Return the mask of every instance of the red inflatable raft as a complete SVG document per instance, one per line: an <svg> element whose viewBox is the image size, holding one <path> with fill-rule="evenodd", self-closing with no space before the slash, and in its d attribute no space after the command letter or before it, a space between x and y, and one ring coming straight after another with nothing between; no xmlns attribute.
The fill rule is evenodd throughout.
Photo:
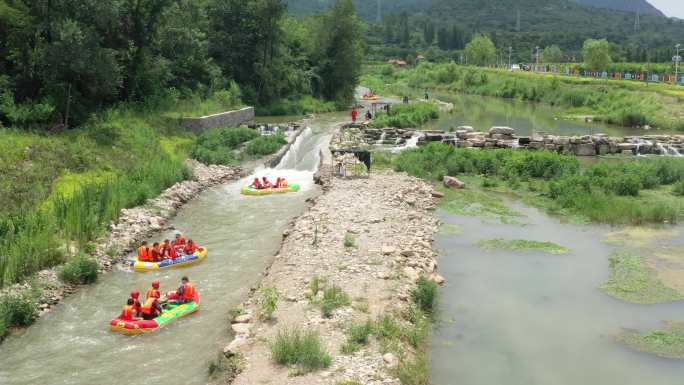
<svg viewBox="0 0 684 385"><path fill-rule="evenodd" d="M134 320L136 321L123 320L118 317L110 321L110 327L111 331L118 332L127 335L136 335L155 331L178 319L198 311L200 304L200 293L195 289L195 298L193 302L179 304L172 302L164 304L162 314L152 320ZM171 301L175 300L177 297L175 292L169 292L166 297Z"/></svg>

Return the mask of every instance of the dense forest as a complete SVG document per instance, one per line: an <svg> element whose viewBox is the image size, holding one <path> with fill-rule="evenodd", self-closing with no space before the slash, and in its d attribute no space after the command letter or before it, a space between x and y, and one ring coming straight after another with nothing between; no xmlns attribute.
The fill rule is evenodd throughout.
<svg viewBox="0 0 684 385"><path fill-rule="evenodd" d="M508 47L512 47L513 60L517 62L529 62L533 60L535 48L556 45L562 49L566 61L581 60L582 43L588 39L606 39L614 44L615 60L635 62L666 62L671 60L675 44L684 40L684 21L645 13L640 15L637 26L635 13L587 6L566 0L490 0L485 2L477 0L407 0L394 2L383 1L380 8L381 22L377 22L378 8L376 1L355 1L361 15L370 22L368 37L371 57L379 59L390 57L409 57L419 50L430 59L460 59L460 52L475 33L486 33L501 51L501 55L508 57ZM330 1L292 0L288 4L292 12L322 9ZM592 0L581 2L603 7L614 7L626 9L638 3L632 2L604 2Z"/></svg>
<svg viewBox="0 0 684 385"><path fill-rule="evenodd" d="M81 124L92 113L123 102L149 107L192 95L207 97L218 90L239 88L242 101L264 105L285 99L309 95L330 100L347 100L351 98L361 62L361 23L350 0L340 0L326 13L304 19L288 18L286 0L0 0L0 83L0 124L27 127L40 126L59 127Z"/></svg>

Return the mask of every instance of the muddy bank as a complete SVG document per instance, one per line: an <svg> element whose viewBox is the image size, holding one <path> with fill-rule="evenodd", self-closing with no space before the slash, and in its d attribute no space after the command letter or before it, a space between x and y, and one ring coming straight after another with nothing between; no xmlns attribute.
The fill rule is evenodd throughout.
<svg viewBox="0 0 684 385"><path fill-rule="evenodd" d="M433 214L436 202L432 196L433 188L424 182L402 174L389 172L373 174L370 178L326 180L325 192L313 201L308 211L293 222L291 228L285 232L281 250L265 275L261 285L243 305L239 316L234 319L232 326L236 338L223 350L226 356L240 358L242 372L236 377L229 375L222 381L242 385L266 382L282 384L309 384L314 383L335 384L341 381L357 381L364 384L400 384L392 368L397 365L397 356L386 352L374 338L354 354L343 354L340 349L346 340L345 332L351 323L377 319L381 316L402 313L408 306L409 294L419 276L424 275L441 282L442 278L436 272L436 253L432 247L432 238L438 224ZM332 358L330 366L323 370L305 374L292 375L295 369L275 364L271 357L270 342L279 333L294 328L317 331L326 350ZM318 305L323 293L313 293L311 280L318 280L328 287L336 286L349 296L350 302L332 311L327 319ZM262 288L274 288L279 292L279 300L272 320L261 321ZM412 349L407 347L406 352L410 357Z"/></svg>
<svg viewBox="0 0 684 385"><path fill-rule="evenodd" d="M241 167L213 165L208 166L193 160L189 160L185 162L192 171L193 176L191 180L180 182L170 187L155 198L148 200L145 205L129 209L123 209L117 222L110 224L110 232L105 236L95 241L95 249L90 255L99 262L99 274L111 270L114 265L124 260L126 256L134 250L139 242L148 238L155 233L168 229L169 220L174 216L179 208L197 196L203 191L209 188L238 178L242 173ZM0 296L11 295L21 295L25 293L38 293L37 298L38 312L37 317L41 317L62 300L65 296L74 292L78 286L68 285L58 279L57 274L59 266L37 272L35 277L24 282L10 286L2 290Z"/></svg>

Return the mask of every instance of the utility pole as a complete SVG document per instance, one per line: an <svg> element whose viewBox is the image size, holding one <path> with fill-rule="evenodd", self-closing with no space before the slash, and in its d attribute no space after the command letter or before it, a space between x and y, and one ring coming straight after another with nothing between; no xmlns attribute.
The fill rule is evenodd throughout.
<svg viewBox="0 0 684 385"><path fill-rule="evenodd" d="M512 67L512 46L509 46L509 51L508 66L509 71Z"/></svg>
<svg viewBox="0 0 684 385"><path fill-rule="evenodd" d="M538 68L540 59L540 55L539 51L540 47L538 46L536 46L536 66L535 71L538 71Z"/></svg>
<svg viewBox="0 0 684 385"><path fill-rule="evenodd" d="M676 44L675 49L676 47L676 53L674 58L675 64L675 85L679 84L678 83L678 71L679 63L681 60L681 56L679 55L680 49L681 44Z"/></svg>

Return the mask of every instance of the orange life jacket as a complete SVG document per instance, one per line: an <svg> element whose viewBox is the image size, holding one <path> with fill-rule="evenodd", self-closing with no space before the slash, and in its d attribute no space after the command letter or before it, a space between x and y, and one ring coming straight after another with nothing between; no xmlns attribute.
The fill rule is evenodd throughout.
<svg viewBox="0 0 684 385"><path fill-rule="evenodd" d="M152 297L147 299L146 299L145 303L142 305L141 309L141 313L144 314L151 314L154 308L154 305L157 300L156 298Z"/></svg>
<svg viewBox="0 0 684 385"><path fill-rule="evenodd" d="M188 282L184 287L183 296L183 300L186 301L194 301L195 299L195 289L194 285Z"/></svg>
<svg viewBox="0 0 684 385"><path fill-rule="evenodd" d="M177 257L177 253L175 247L169 244L170 245L166 245L166 247L164 251L171 259L175 259Z"/></svg>
<svg viewBox="0 0 684 385"><path fill-rule="evenodd" d="M187 242L186 238L185 238L181 236L180 238L176 238L174 241L174 246L182 246L186 244Z"/></svg>
<svg viewBox="0 0 684 385"><path fill-rule="evenodd" d="M138 249L138 257L139 261L150 261L150 251L149 247L141 246Z"/></svg>
<svg viewBox="0 0 684 385"><path fill-rule="evenodd" d="M197 247L195 243L194 242L192 243L188 243L184 248L184 252L187 254L191 254L197 251Z"/></svg>
<svg viewBox="0 0 684 385"><path fill-rule="evenodd" d="M120 316L121 319L129 321L133 320L134 309L134 305L125 305Z"/></svg>
<svg viewBox="0 0 684 385"><path fill-rule="evenodd" d="M147 290L146 295L146 300L150 298L159 298L161 297L160 292L159 290L152 288L151 288Z"/></svg>

